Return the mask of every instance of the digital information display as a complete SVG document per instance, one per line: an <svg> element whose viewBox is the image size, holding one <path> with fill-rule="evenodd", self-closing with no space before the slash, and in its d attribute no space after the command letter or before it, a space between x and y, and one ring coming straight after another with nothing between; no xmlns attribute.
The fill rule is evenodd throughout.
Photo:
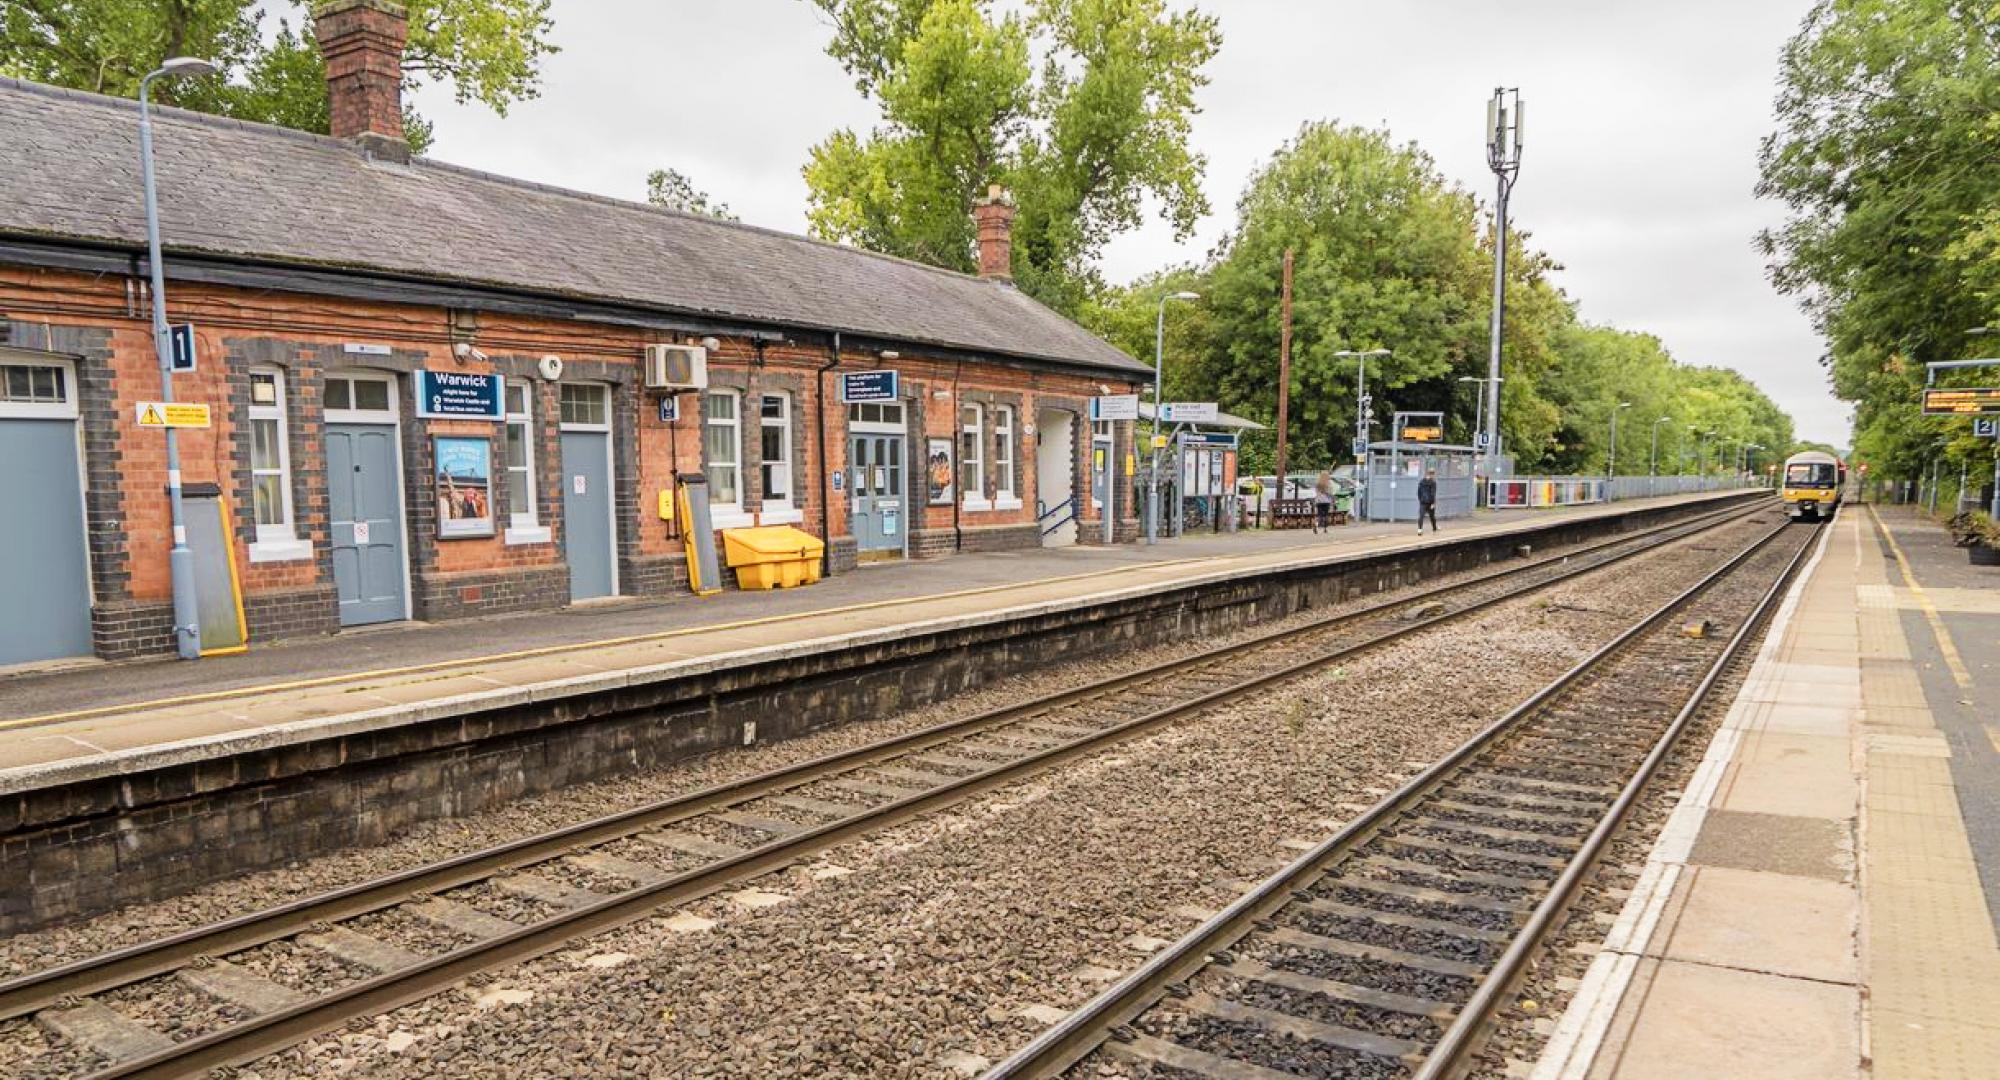
<svg viewBox="0 0 2000 1080"><path fill-rule="evenodd" d="M1923 403L1923 412L1928 415L1964 415L1988 413L2000 413L2000 387L1982 387L1978 388L1928 388L1924 390Z"/></svg>

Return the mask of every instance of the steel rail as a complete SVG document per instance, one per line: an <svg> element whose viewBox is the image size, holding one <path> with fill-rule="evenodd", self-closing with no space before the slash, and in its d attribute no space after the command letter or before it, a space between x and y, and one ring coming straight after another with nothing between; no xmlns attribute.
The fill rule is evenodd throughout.
<svg viewBox="0 0 2000 1080"><path fill-rule="evenodd" d="M130 947L82 959L0 983L0 1021L31 1014L69 996L88 996L177 969L202 956L222 956L301 933L317 923L341 921L406 902L412 894L446 891L608 841L962 739L1046 712L1170 677L1182 671L1407 608L1420 603L1640 541L1633 549L1501 595L1481 605L1448 612L1410 625L1418 630L1659 548L1767 509L1761 501L1680 521L1656 534L1631 534L1396 599L1384 601L1189 657L1166 661L1030 701L1006 705L836 753L424 865Z"/></svg>
<svg viewBox="0 0 2000 1080"><path fill-rule="evenodd" d="M254 1060L340 1026L353 1017L377 1014L433 995L474 974L531 958L786 865L804 856L978 795L1156 728L1344 658L1514 598L1537 585L1488 598L1446 616L1406 625L1324 655L1316 656L1155 711L940 786L846 818L816 826L657 882L604 898L494 938L469 944L414 965L355 983L287 1008L261 1015L92 1074L94 1079L180 1077ZM1608 562L1574 570L1545 585L1604 567Z"/></svg>
<svg viewBox="0 0 2000 1080"><path fill-rule="evenodd" d="M1294 894L1325 873L1329 864L1338 861L1404 815L1570 687L1704 593L1787 531L1789 524L1777 527L1577 664L1388 795L1325 840L1247 892L984 1074L982 1080L1057 1076L1099 1047L1110 1033L1138 1017L1171 988L1206 966L1215 952L1228 948L1296 898ZM1787 578L1798 563L1796 557L1779 580ZM1718 669L1732 654L1725 652Z"/></svg>
<svg viewBox="0 0 2000 1080"><path fill-rule="evenodd" d="M1823 546L1830 533L1819 533L1820 539L1803 545L1745 619L1614 802L1475 991L1415 1074L1415 1080L1438 1080L1463 1075L1508 996L1542 946L1543 938L1553 929L1631 809L1708 700L1715 687L1785 591L1811 552Z"/></svg>

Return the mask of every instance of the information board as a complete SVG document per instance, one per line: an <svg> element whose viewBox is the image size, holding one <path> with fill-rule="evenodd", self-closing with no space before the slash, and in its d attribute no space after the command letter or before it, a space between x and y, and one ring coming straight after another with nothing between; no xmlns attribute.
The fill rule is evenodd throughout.
<svg viewBox="0 0 2000 1080"><path fill-rule="evenodd" d="M1962 388L1933 388L1925 388L1923 395L1923 413L1930 415L1962 415L1986 413L2000 413L2000 387Z"/></svg>
<svg viewBox="0 0 2000 1080"><path fill-rule="evenodd" d="M1164 404L1161 408L1162 419L1166 422L1190 422L1195 423L1216 421L1219 416L1219 405L1214 402L1182 402Z"/></svg>
<svg viewBox="0 0 2000 1080"><path fill-rule="evenodd" d="M500 421L503 417L503 377L499 375L420 369L414 379L416 415L423 418L443 418Z"/></svg>
<svg viewBox="0 0 2000 1080"><path fill-rule="evenodd" d="M898 400L899 392L898 372L894 370L874 370L868 371L842 373L840 385L840 401L844 403L875 402L892 402Z"/></svg>
<svg viewBox="0 0 2000 1080"><path fill-rule="evenodd" d="M1091 400L1090 417L1092 421L1106 421L1137 420L1139 413L1139 396L1135 394L1096 396Z"/></svg>

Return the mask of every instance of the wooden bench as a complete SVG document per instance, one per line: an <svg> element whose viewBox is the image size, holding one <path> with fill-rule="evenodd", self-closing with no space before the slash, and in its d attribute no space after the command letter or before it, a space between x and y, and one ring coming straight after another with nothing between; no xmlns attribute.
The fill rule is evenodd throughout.
<svg viewBox="0 0 2000 1080"><path fill-rule="evenodd" d="M1269 503L1272 517L1271 527L1275 529L1309 528L1314 526L1316 518L1315 501L1309 499L1275 499ZM1350 519L1347 511L1331 509L1327 518L1330 525L1346 525Z"/></svg>

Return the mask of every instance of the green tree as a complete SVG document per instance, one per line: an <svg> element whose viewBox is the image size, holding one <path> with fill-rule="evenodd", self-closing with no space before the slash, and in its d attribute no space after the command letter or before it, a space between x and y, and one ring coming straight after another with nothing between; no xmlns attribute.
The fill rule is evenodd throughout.
<svg viewBox="0 0 2000 1080"><path fill-rule="evenodd" d="M1761 237L1776 285L1797 296L1828 340L1828 369L1835 394L1856 404L1855 451L1880 476L1911 478L1935 456L1991 451L1961 437L1966 420L1922 419L1915 404L1927 361L1959 359L1968 351L1967 329L2000 319L2000 175L1991 166L2000 143L1999 13L1992 4L1962 0L1821 0L1783 52L1777 129L1762 146L1760 192L1787 205L1788 221Z"/></svg>
<svg viewBox="0 0 2000 1080"><path fill-rule="evenodd" d="M668 209L732 221L740 220L726 204L712 198L709 194L696 188L687 176L674 169L668 168L655 170L647 176L647 202Z"/></svg>
<svg viewBox="0 0 2000 1080"><path fill-rule="evenodd" d="M990 0L813 0L831 19L835 32L826 50L854 77L857 89L879 106L882 122L866 136L837 130L812 149L805 167L811 229L820 236L960 270L973 269L976 243L969 210L992 183L1007 187L1015 201L1014 274L1024 290L1063 311L1078 311L1095 282L1092 262L1108 239L1141 223L1146 198L1153 198L1182 237L1208 209L1198 184L1206 160L1186 147L1198 89L1207 82L1202 70L1221 45L1216 21L1197 11L1168 13L1164 0L1031 0L1024 14L994 15Z"/></svg>
<svg viewBox="0 0 2000 1080"><path fill-rule="evenodd" d="M61 86L135 98L140 80L169 56L196 55L215 61L223 69L219 78L172 81L155 87L160 101L202 111L322 133L328 128L324 66L312 34L304 0L293 0L303 24L296 33L285 19L268 43L260 32L262 13L256 0L11 0L0 12L0 73ZM541 61L557 49L550 41L549 0L408 0L409 36L403 66L408 86L427 81L450 83L459 102L477 101L503 115L512 103L538 95ZM406 110L406 132L416 150L429 145L429 123Z"/></svg>

